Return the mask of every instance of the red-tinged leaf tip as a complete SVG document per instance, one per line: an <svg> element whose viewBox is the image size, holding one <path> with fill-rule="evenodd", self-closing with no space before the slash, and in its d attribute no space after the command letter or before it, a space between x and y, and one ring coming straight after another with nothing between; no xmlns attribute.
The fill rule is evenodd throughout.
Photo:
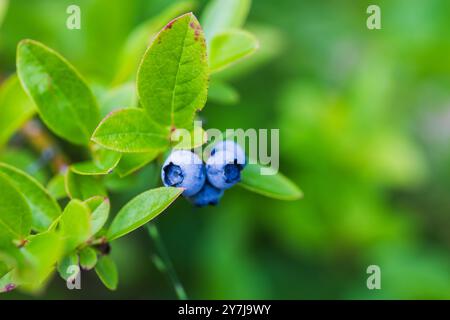
<svg viewBox="0 0 450 320"><path fill-rule="evenodd" d="M13 283L11 283L7 284L4 288L4 292L9 292L15 289L16 287L17 286Z"/></svg>

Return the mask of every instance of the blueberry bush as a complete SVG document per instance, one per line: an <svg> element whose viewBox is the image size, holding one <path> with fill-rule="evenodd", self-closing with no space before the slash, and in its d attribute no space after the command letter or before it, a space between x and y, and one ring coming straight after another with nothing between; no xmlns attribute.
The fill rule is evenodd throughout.
<svg viewBox="0 0 450 320"><path fill-rule="evenodd" d="M53 176L45 185L39 175L39 168L32 174L24 170L19 157L0 163L0 292L6 292L17 288L26 292L41 291L56 272L68 284L75 284L79 272L93 269L106 287L114 291L118 286L118 270L109 253L116 240L146 225L150 235L156 242L160 240L154 219L164 211L182 195L195 206L218 205L225 190L237 185L262 195L280 200L297 200L303 195L300 189L282 174L261 175L259 164L249 164L243 149L232 140L210 142L205 131L194 124L209 97L226 101L230 96L230 89L224 81L216 79L215 75L251 56L260 46L256 37L241 28L248 9L248 1L227 1L225 10L223 1L214 1L205 10L202 26L192 13L186 13L186 4L175 5L155 19L135 30L121 52L122 62L117 68L109 96L98 94L99 89L87 82L74 66L59 53L43 43L29 39L21 40L17 47L16 73L3 82L0 89L0 145L6 144L20 130L28 145L42 152L39 165L52 168ZM146 168L157 168L161 175L160 184L148 179L148 189L128 201L116 212L111 212L112 193L117 194L133 187L135 177L145 176ZM181 128L201 137L199 145L174 138ZM212 144L211 151L206 159L193 152L205 144ZM72 146L72 154L64 154L58 144ZM149 36L152 40L146 50ZM181 290L178 296L185 297Z"/></svg>

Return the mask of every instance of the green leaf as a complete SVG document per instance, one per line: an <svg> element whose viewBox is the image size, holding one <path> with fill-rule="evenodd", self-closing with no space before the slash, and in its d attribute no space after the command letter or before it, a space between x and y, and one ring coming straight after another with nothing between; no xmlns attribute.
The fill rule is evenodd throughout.
<svg viewBox="0 0 450 320"><path fill-rule="evenodd" d="M140 227L154 218L162 212L181 194L183 190L179 188L165 187L161 187L144 192L134 198L123 207L116 216L109 229L106 236L109 241L119 238Z"/></svg>
<svg viewBox="0 0 450 320"><path fill-rule="evenodd" d="M242 172L241 182L240 185L249 190L263 195L269 197L281 200L295 200L300 199L303 195L302 191L291 181L280 173L275 173L277 172L270 173L270 168L261 166L256 164L248 164ZM270 175L261 175L261 170L262 168Z"/></svg>
<svg viewBox="0 0 450 320"><path fill-rule="evenodd" d="M0 153L0 162L6 163L20 169L25 172L32 176L42 184L48 181L49 177L48 168L37 165L39 157L35 153L28 149L22 148L9 147L4 149Z"/></svg>
<svg viewBox="0 0 450 320"><path fill-rule="evenodd" d="M18 75L25 90L35 103L42 119L51 130L61 137L75 144L87 145L94 130L99 120L99 110L92 93L77 71L60 54L36 41L30 40L23 40L18 44L17 55L17 67Z"/></svg>
<svg viewBox="0 0 450 320"><path fill-rule="evenodd" d="M279 57L281 53L285 51L285 47L288 47L286 36L281 32L275 28L266 26L259 26L252 25L251 30L252 34L254 34L260 44L260 49L255 52L250 59L244 59L238 64L232 65L218 73L214 74L215 79L219 78L222 80L230 80L244 77L244 76L252 73L263 65L268 63Z"/></svg>
<svg viewBox="0 0 450 320"><path fill-rule="evenodd" d="M85 270L90 270L94 268L96 266L97 262L97 254L95 250L90 247L85 247L87 248L82 249L79 254L80 260L80 266Z"/></svg>
<svg viewBox="0 0 450 320"><path fill-rule="evenodd" d="M106 222L107 221L110 209L110 203L109 199L104 197L97 196L86 200L85 203L88 205L92 212L91 217L91 235L95 235L98 231L99 232Z"/></svg>
<svg viewBox="0 0 450 320"><path fill-rule="evenodd" d="M70 201L64 210L60 220L60 229L61 235L65 243L65 253L70 252L77 248L80 245L88 240L91 235L91 223L90 210L88 205L76 199Z"/></svg>
<svg viewBox="0 0 450 320"><path fill-rule="evenodd" d="M97 148L97 150L93 152L93 160L77 163L71 166L71 170L75 173L81 175L105 175L111 173L120 161L121 155L120 153L102 148Z"/></svg>
<svg viewBox="0 0 450 320"><path fill-rule="evenodd" d="M18 284L18 282L17 275L15 270L12 270L0 277L0 293L8 292L13 290L17 288Z"/></svg>
<svg viewBox="0 0 450 320"><path fill-rule="evenodd" d="M20 191L27 202L29 207L31 210L32 222L31 226L33 230L42 232L46 230L54 220L57 217L61 214L61 209L56 201L35 179L24 172L12 166L0 162L0 172L6 175L14 186Z"/></svg>
<svg viewBox="0 0 450 320"><path fill-rule="evenodd" d="M0 147L4 145L9 139L28 119L32 117L35 112L35 108L32 102L23 90L16 75L12 75L6 80L2 84L0 88Z"/></svg>
<svg viewBox="0 0 450 320"><path fill-rule="evenodd" d="M228 105L233 105L238 103L240 98L238 92L231 86L226 83L219 80L213 78L210 84L208 95L208 101L214 102L219 104Z"/></svg>
<svg viewBox="0 0 450 320"><path fill-rule="evenodd" d="M120 177L124 177L140 169L147 164L154 160L161 152L157 150L149 152L144 153L128 154L124 154L121 160L116 168L116 170Z"/></svg>
<svg viewBox="0 0 450 320"><path fill-rule="evenodd" d="M201 21L204 28L207 41L210 42L215 35L226 30L233 28L239 28L243 26L247 18L251 5L251 0L214 0L209 2L203 13Z"/></svg>
<svg viewBox="0 0 450 320"><path fill-rule="evenodd" d="M30 232L31 228L31 211L25 199L16 187L11 183L9 178L1 172L0 175L0 225L1 229L0 236L0 244L9 243L13 240L22 240L26 238Z"/></svg>
<svg viewBox="0 0 450 320"><path fill-rule="evenodd" d="M193 1L184 1L182 2L178 2L173 4L157 16L141 24L133 30L127 40L119 57L119 67L113 83L120 83L129 79L133 76L138 68L139 62L151 40L161 28L163 28L166 23L185 12L191 11L194 7Z"/></svg>
<svg viewBox="0 0 450 320"><path fill-rule="evenodd" d="M57 200L62 199L68 197L65 186L65 178L64 174L57 173L48 183L46 187L49 193L53 198Z"/></svg>
<svg viewBox="0 0 450 320"><path fill-rule="evenodd" d="M259 47L259 43L255 36L248 32L240 30L231 30L216 35L212 40L209 53L211 74L222 70L233 64L238 62L254 53Z"/></svg>
<svg viewBox="0 0 450 320"><path fill-rule="evenodd" d="M209 73L204 35L200 25L193 14L189 13L179 17L171 22L157 35L145 54L138 71L137 82L138 95L142 106L156 122L169 128L191 128L195 113L203 108L206 102Z"/></svg>
<svg viewBox="0 0 450 320"><path fill-rule="evenodd" d="M66 191L70 198L75 199L85 200L94 196L102 196L106 197L107 195L106 191L103 186L100 180L96 176L80 175L76 174L71 170L67 170L65 177L65 183Z"/></svg>
<svg viewBox="0 0 450 320"><path fill-rule="evenodd" d="M26 277L20 276L21 287L25 289L25 290L34 291L40 290L45 284L51 274L55 269L56 262L60 259L63 251L63 246L64 244L60 236L56 232L52 231L43 233L30 237L29 243L21 249L21 251L27 262L25 268L29 270L21 270L21 274L26 274Z"/></svg>
<svg viewBox="0 0 450 320"><path fill-rule="evenodd" d="M0 277L2 277L12 269L3 261L0 261Z"/></svg>
<svg viewBox="0 0 450 320"><path fill-rule="evenodd" d="M0 2L0 27L3 22L5 16L8 8L9 0L3 0L1 1Z"/></svg>
<svg viewBox="0 0 450 320"><path fill-rule="evenodd" d="M98 260L95 270L98 276L102 282L108 289L113 290L117 289L118 281L118 273L117 268L113 260L108 256L101 256Z"/></svg>
<svg viewBox="0 0 450 320"><path fill-rule="evenodd" d="M102 120L92 136L93 141L105 148L120 152L147 152L157 150L162 150L168 147L168 143L169 131L159 126L150 119L143 109L135 108L130 108L113 112L108 116Z"/></svg>
<svg viewBox="0 0 450 320"><path fill-rule="evenodd" d="M185 129L178 129L172 132L171 139L172 143L175 143L173 147L175 149L188 149L186 150L194 149L201 146L207 142L208 140L207 132L203 130L201 126L194 125L194 128L189 131Z"/></svg>
<svg viewBox="0 0 450 320"><path fill-rule="evenodd" d="M71 276L75 276L74 272L73 271L79 264L79 258L77 254L75 253L71 253L73 254L66 255L57 265L57 270L59 274L63 279L67 281Z"/></svg>

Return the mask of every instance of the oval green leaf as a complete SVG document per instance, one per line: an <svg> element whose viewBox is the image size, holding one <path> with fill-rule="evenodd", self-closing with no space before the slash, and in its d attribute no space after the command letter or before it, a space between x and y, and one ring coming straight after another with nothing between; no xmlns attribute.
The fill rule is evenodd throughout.
<svg viewBox="0 0 450 320"><path fill-rule="evenodd" d="M159 150L143 153L128 154L124 154L121 159L121 160L116 168L117 173L120 177L124 177L140 169L152 161L161 153Z"/></svg>
<svg viewBox="0 0 450 320"><path fill-rule="evenodd" d="M27 120L32 117L35 112L35 108L32 102L23 90L16 75L13 75L3 82L0 88L0 147L6 143L9 139L25 122Z"/></svg>
<svg viewBox="0 0 450 320"><path fill-rule="evenodd" d="M140 152L147 152L157 150L162 150L167 148L169 140L169 131L159 126L150 119L143 109L135 108L130 108L113 112L108 116L102 120L92 136L92 140L106 149L127 153Z"/></svg>
<svg viewBox="0 0 450 320"><path fill-rule="evenodd" d="M25 270L21 270L21 274L25 275L21 277L21 288L25 290L34 292L38 291L46 284L55 268L56 263L62 256L64 243L59 235L55 231L50 231L31 236L28 243L23 248L19 249L26 260Z"/></svg>
<svg viewBox="0 0 450 320"><path fill-rule="evenodd" d="M24 172L12 166L0 162L0 172L4 173L9 178L11 183L20 191L27 202L31 210L32 220L32 224L31 226L33 230L41 232L46 230L50 225L61 213L61 209L56 201L35 179Z"/></svg>
<svg viewBox="0 0 450 320"><path fill-rule="evenodd" d="M99 110L93 95L89 88L74 67L67 62L60 54L36 41L30 40L23 40L18 44L17 55L17 72L23 87L35 103L42 119L51 130L61 137L75 144L87 145L92 133L99 121Z"/></svg>
<svg viewBox="0 0 450 320"><path fill-rule="evenodd" d="M219 33L232 28L239 28L243 26L247 18L251 5L251 0L211 0L208 4L203 12L201 21L204 28L206 37L208 42L209 43L214 36Z"/></svg>
<svg viewBox="0 0 450 320"><path fill-rule="evenodd" d="M94 268L97 263L97 254L95 250L90 247L85 247L87 248L82 249L79 254L80 266L85 270L90 270Z"/></svg>
<svg viewBox="0 0 450 320"><path fill-rule="evenodd" d="M66 191L70 198L75 199L85 200L95 196L101 196L106 197L107 193L101 181L98 177L89 175L80 175L75 173L69 169L65 175L65 185Z"/></svg>
<svg viewBox="0 0 450 320"><path fill-rule="evenodd" d="M54 176L51 179L46 186L47 190L52 197L57 200L68 197L65 186L65 178L64 174L59 173Z"/></svg>
<svg viewBox="0 0 450 320"><path fill-rule="evenodd" d="M201 110L206 103L209 72L204 35L199 23L192 12L179 17L171 22L157 35L145 54L138 71L137 80L138 95L142 106L156 122L169 128L191 128L196 111Z"/></svg>
<svg viewBox="0 0 450 320"><path fill-rule="evenodd" d="M121 209L113 221L108 231L106 236L109 241L114 240L125 235L130 232L140 227L154 218L162 212L181 194L183 190L179 188L165 187L161 187L144 192L134 198Z"/></svg>
<svg viewBox="0 0 450 320"><path fill-rule="evenodd" d="M89 239L91 235L91 223L90 210L88 205L76 199L70 201L64 210L60 220L60 230L62 239L65 241L65 253L70 252Z"/></svg>
<svg viewBox="0 0 450 320"><path fill-rule="evenodd" d="M97 196L86 200L85 203L88 205L92 212L91 217L91 234L92 236L99 232L106 222L108 218L110 209L110 203L109 199L101 196Z"/></svg>
<svg viewBox="0 0 450 320"><path fill-rule="evenodd" d="M259 47L259 43L255 36L248 32L240 30L229 30L231 31L224 32L217 35L212 39L209 54L211 74L220 71L237 62L253 54Z"/></svg>
<svg viewBox="0 0 450 320"><path fill-rule="evenodd" d="M302 191L290 180L280 173L273 171L272 173L270 168L261 166L256 164L248 164L242 172L240 186L241 186L249 190L263 195L269 197L281 200L299 200L303 195ZM266 174L262 175L260 170L264 170Z"/></svg>
<svg viewBox="0 0 450 320"><path fill-rule="evenodd" d="M79 265L79 258L77 254L76 253L72 253L72 254L67 255L57 263L57 270L59 274L62 279L67 280L72 276L76 276L73 271L75 271L77 266Z"/></svg>
<svg viewBox="0 0 450 320"><path fill-rule="evenodd" d="M1 229L0 236L0 244L10 243L13 240L22 240L27 237L31 230L31 211L24 197L5 174L0 173L0 225Z"/></svg>
<svg viewBox="0 0 450 320"><path fill-rule="evenodd" d="M16 270L12 270L5 274L0 277L0 293L10 292L11 291L17 288L19 282L17 278Z"/></svg>
<svg viewBox="0 0 450 320"><path fill-rule="evenodd" d="M71 168L72 171L80 175L105 175L111 173L120 161L121 157L120 153L102 148L98 148L100 149L93 151L93 160L77 163L72 165Z"/></svg>
<svg viewBox="0 0 450 320"><path fill-rule="evenodd" d="M118 273L117 268L113 260L108 256L103 256L99 258L95 268L96 273L102 282L108 289L112 290L116 290L118 283Z"/></svg>

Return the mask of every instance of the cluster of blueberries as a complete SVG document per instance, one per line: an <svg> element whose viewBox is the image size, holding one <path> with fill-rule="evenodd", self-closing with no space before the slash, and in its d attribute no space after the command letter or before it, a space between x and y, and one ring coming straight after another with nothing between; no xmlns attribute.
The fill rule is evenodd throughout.
<svg viewBox="0 0 450 320"><path fill-rule="evenodd" d="M230 188L240 181L241 177L241 172L246 164L246 159L245 154L241 147L233 141L226 140L218 143L213 147L205 165L198 155L190 151L184 150L176 150L172 152L163 164L161 175L164 186L184 188L183 195L187 198L195 205L200 207L208 205L217 205L225 190Z"/></svg>

